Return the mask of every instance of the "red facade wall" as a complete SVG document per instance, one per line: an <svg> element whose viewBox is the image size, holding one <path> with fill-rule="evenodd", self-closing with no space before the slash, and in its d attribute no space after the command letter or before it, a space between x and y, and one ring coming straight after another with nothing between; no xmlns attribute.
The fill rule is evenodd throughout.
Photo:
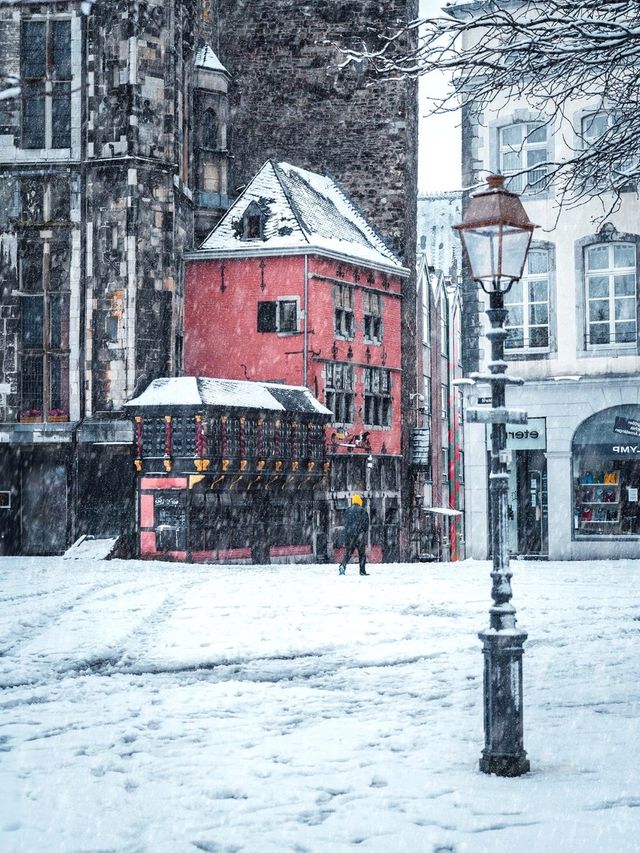
<svg viewBox="0 0 640 853"><path fill-rule="evenodd" d="M259 301L271 301L288 296L298 299L302 309L304 293L304 258L289 257L224 260L205 260L187 263L185 274L184 337L184 375L256 381L279 381L295 385L303 385L302 335L257 332L257 306Z"/></svg>
<svg viewBox="0 0 640 853"><path fill-rule="evenodd" d="M258 381L281 381L295 385L305 385L304 354L305 338L302 312L307 311L307 386L321 402L325 399L324 365L328 361L349 362L354 365L356 382L355 399L356 422L347 426L349 434L370 432L371 453L400 454L401 311L400 277L369 270L359 264L344 264L322 257L310 256L308 260L308 303L305 307L305 261L303 256L189 261L185 271L184 356L184 374ZM364 391L363 369L367 366L386 367L392 371L392 423L390 429L363 425ZM297 334L261 333L257 331L258 301L273 301L288 297L297 299L300 311ZM336 339L334 332L334 283L339 280L355 287L355 334L353 340ZM363 288L376 289L382 296L383 339L381 344L367 343L363 336ZM335 430L330 427L326 430L329 439ZM347 452L347 448L338 448L338 452Z"/></svg>

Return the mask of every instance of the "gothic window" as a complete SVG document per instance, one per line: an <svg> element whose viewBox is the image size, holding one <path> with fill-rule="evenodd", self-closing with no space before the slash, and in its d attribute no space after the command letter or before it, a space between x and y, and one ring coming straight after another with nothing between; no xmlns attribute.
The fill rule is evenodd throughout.
<svg viewBox="0 0 640 853"><path fill-rule="evenodd" d="M366 367L364 371L364 423L369 426L391 426L391 375L389 369L374 367Z"/></svg>
<svg viewBox="0 0 640 853"><path fill-rule="evenodd" d="M353 292L353 288L347 285L334 285L334 313L335 333L336 337L346 339L353 339L354 335L354 314L353 309L354 303Z"/></svg>
<svg viewBox="0 0 640 853"><path fill-rule="evenodd" d="M347 363L331 362L326 364L325 371L325 404L334 414L334 422L342 424L354 422L354 375L353 366Z"/></svg>
<svg viewBox="0 0 640 853"><path fill-rule="evenodd" d="M205 148L214 149L218 149L218 134L219 130L218 121L216 113L213 109L208 109L204 111L202 119L202 146Z"/></svg>
<svg viewBox="0 0 640 853"><path fill-rule="evenodd" d="M21 198L22 220L26 222L39 223L44 222L44 192L45 184L42 179L33 179L23 178L20 185L21 191Z"/></svg>
<svg viewBox="0 0 640 853"><path fill-rule="evenodd" d="M363 332L364 338L367 342L378 343L382 342L382 325L381 298L380 294L364 291L363 294Z"/></svg>
<svg viewBox="0 0 640 853"><path fill-rule="evenodd" d="M57 20L28 20L22 22L21 31L22 125L22 147L27 149L42 148L69 148L71 143L71 21Z"/></svg>
<svg viewBox="0 0 640 853"><path fill-rule="evenodd" d="M46 179L41 177L37 178L20 178L20 184L21 220L26 223L40 224L44 222L54 222L68 221L70 216L70 185L68 176L63 175Z"/></svg>
<svg viewBox="0 0 640 853"><path fill-rule="evenodd" d="M22 385L21 416L43 420L69 418L69 268L70 252L68 240L59 238L46 244L28 235L21 240L19 252L19 266L21 305L21 327L20 342Z"/></svg>

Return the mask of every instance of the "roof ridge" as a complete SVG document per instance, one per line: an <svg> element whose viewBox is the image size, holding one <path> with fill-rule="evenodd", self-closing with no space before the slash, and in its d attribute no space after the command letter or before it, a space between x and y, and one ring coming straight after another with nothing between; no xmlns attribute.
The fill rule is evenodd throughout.
<svg viewBox="0 0 640 853"><path fill-rule="evenodd" d="M293 197L288 188L284 179L284 170L282 170L279 163L272 160L272 164L279 183L288 202L294 217L307 243L311 245L310 235L311 233Z"/></svg>

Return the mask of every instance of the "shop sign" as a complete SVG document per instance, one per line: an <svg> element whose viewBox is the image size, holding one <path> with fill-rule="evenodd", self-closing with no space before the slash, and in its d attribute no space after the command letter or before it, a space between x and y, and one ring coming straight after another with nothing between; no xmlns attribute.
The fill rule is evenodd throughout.
<svg viewBox="0 0 640 853"><path fill-rule="evenodd" d="M546 449L546 420L543 416L542 418L529 418L527 424L506 424L507 449L512 450L523 450ZM487 441L490 442L490 425L487 425Z"/></svg>
<svg viewBox="0 0 640 853"><path fill-rule="evenodd" d="M614 428L614 432L625 435L634 436L640 438L640 420L617 416L615 419Z"/></svg>
<svg viewBox="0 0 640 853"><path fill-rule="evenodd" d="M596 444L584 445L578 449L583 452L588 452L594 457L601 456L603 460L615 457L619 457L631 459L640 457L640 440L638 443L603 444Z"/></svg>
<svg viewBox="0 0 640 853"><path fill-rule="evenodd" d="M182 493L174 494L176 493L162 494L156 493L154 497L155 499L154 504L156 508L178 508L185 504L185 497Z"/></svg>
<svg viewBox="0 0 640 853"><path fill-rule="evenodd" d="M636 445L626 444L624 445L615 445L611 447L612 451L615 455L628 456L640 456L640 444Z"/></svg>

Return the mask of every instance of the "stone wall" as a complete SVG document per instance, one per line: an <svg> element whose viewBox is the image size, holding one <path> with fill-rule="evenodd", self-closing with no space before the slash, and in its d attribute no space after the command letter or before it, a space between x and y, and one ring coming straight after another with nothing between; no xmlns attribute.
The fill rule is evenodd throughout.
<svg viewBox="0 0 640 853"><path fill-rule="evenodd" d="M366 0L319 0L315 2L292 3L287 0L218 0L219 57L231 75L230 93L232 138L230 144L235 164L230 191L246 184L268 157L321 172L326 170L338 180L362 208L368 217L401 252L407 243L406 222L408 207L415 205L417 152L416 97L415 87L410 81L384 82L374 80L366 66L341 70L336 66L341 58L338 47L359 45L364 40L372 40L372 32L384 29L416 13L414 0L394 0L385 3Z"/></svg>

